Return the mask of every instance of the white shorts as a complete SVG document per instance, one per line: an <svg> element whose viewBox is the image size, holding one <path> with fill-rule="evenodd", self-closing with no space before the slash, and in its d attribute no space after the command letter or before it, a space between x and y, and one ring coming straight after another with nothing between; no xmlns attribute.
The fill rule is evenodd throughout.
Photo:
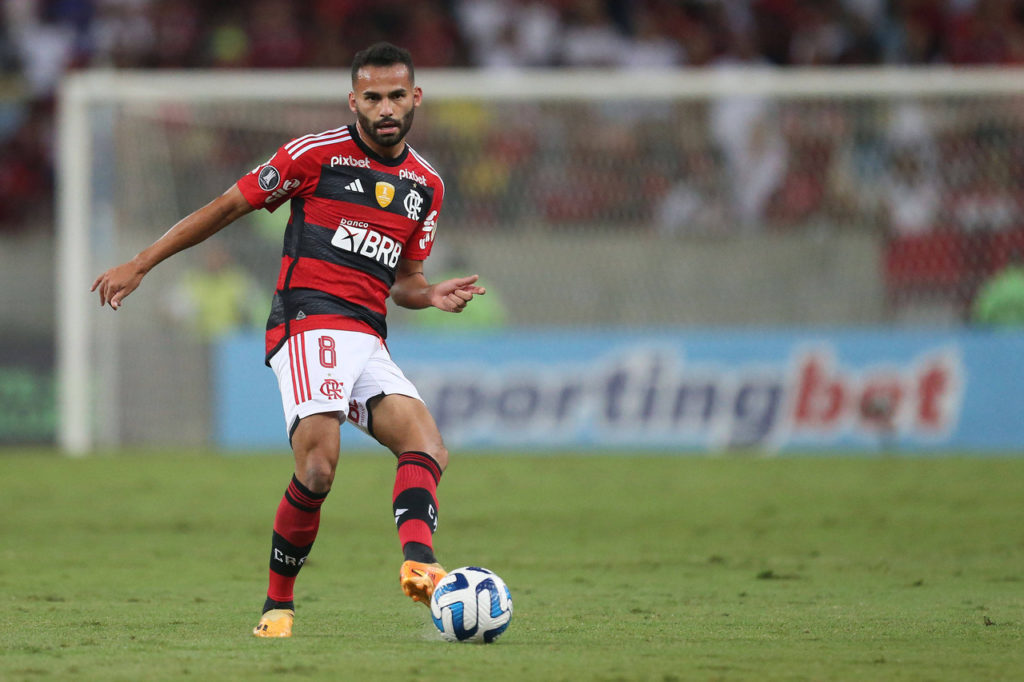
<svg viewBox="0 0 1024 682"><path fill-rule="evenodd" d="M393 361L384 343L374 335L358 332L327 329L302 332L290 337L285 344L270 360L271 367L276 374L282 399L289 439L301 419L313 414L337 413L343 423L347 420L369 434L370 417L366 402L379 395L400 394L422 400L417 390Z"/></svg>

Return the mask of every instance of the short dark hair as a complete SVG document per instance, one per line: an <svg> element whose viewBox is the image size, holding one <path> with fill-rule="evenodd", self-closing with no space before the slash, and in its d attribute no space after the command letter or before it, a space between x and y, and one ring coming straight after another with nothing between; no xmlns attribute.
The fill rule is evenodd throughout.
<svg viewBox="0 0 1024 682"><path fill-rule="evenodd" d="M386 42L378 42L365 49L358 52L354 57L351 68L351 77L354 86L357 79L358 71L365 66L375 66L384 67L402 63L407 67L411 81L415 82L412 56L408 50Z"/></svg>

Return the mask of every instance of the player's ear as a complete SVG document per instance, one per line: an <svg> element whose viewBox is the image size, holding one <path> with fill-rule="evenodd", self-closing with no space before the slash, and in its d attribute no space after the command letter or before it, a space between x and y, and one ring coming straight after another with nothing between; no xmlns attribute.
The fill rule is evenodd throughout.
<svg viewBox="0 0 1024 682"><path fill-rule="evenodd" d="M357 111L356 104L356 96L354 91L350 91L348 97L348 101L350 110L354 113Z"/></svg>
<svg viewBox="0 0 1024 682"><path fill-rule="evenodd" d="M422 99L422 88L416 85L413 89L413 106L417 108L420 104Z"/></svg>

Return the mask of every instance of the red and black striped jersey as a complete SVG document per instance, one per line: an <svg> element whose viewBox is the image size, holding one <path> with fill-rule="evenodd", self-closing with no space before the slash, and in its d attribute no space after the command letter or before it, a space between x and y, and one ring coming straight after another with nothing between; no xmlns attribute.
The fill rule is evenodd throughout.
<svg viewBox="0 0 1024 682"><path fill-rule="evenodd" d="M400 258L424 260L431 252L437 220L443 202L444 184L435 170L409 144L396 159L381 158L361 141L354 124L294 139L280 148L272 158L237 181L239 189L253 207L273 210L290 199L291 213L285 234L281 266L267 328L266 343L268 361L290 335L311 329L326 328L367 332L386 338L386 304Z"/></svg>

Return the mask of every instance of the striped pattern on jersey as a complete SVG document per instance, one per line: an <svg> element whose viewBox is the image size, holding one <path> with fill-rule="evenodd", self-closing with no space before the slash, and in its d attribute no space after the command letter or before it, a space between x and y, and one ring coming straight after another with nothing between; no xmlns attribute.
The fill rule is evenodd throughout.
<svg viewBox="0 0 1024 682"><path fill-rule="evenodd" d="M320 133L307 135L296 139L285 145L284 148L292 159L297 159L302 155L311 149L345 141L351 138L351 133L348 126L343 127Z"/></svg>
<svg viewBox="0 0 1024 682"><path fill-rule="evenodd" d="M401 156L389 160L378 156L363 143L353 125L295 138L280 148L270 160L239 180L238 186L252 206L273 209L290 199L291 213L285 233L279 275L267 327L267 361L290 337L308 329L327 328L361 331L386 338L386 303L401 258L423 260L429 255L445 187L437 171L407 144Z"/></svg>

